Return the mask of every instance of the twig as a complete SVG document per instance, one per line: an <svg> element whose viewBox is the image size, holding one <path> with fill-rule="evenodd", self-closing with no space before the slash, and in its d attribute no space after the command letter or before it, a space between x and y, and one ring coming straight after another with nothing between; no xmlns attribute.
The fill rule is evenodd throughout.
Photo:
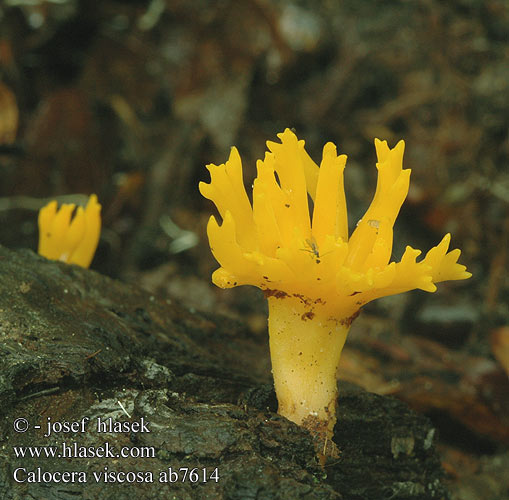
<svg viewBox="0 0 509 500"><path fill-rule="evenodd" d="M18 401L22 401L38 397L47 395L52 394L59 391L60 387L58 386L42 390L35 393L30 394L19 399Z"/></svg>

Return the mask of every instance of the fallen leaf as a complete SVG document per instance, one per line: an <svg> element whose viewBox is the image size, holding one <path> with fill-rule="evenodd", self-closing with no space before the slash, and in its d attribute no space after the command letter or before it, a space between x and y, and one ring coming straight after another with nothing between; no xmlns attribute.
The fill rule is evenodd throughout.
<svg viewBox="0 0 509 500"><path fill-rule="evenodd" d="M509 326L505 326L495 329L491 334L490 339L492 351L495 357L508 375L509 377Z"/></svg>
<svg viewBox="0 0 509 500"><path fill-rule="evenodd" d="M3 83L0 80L0 144L10 144L14 142L18 128L19 114L15 96L13 92Z"/></svg>

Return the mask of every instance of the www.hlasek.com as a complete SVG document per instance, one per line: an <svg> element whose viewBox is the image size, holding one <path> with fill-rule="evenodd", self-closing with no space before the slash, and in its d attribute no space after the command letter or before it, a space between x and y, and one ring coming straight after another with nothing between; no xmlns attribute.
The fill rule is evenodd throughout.
<svg viewBox="0 0 509 500"><path fill-rule="evenodd" d="M100 446L81 446L74 442L68 443L64 442L59 446L13 446L13 450L16 458L155 458L155 448L150 446L136 447L125 446L116 451L114 447L107 442Z"/></svg>
<svg viewBox="0 0 509 500"><path fill-rule="evenodd" d="M84 483L91 481L106 483L173 483L180 482L203 483L210 481L219 482L219 468L170 467L156 472L147 470L127 471L110 470L109 466L104 466L102 470L96 471L87 471L45 470L41 467L30 469L21 465L13 470L13 480L18 483ZM59 445L33 446L13 446L14 455L18 459L32 459L45 458L49 459L94 458L156 458L156 452L154 446L125 446L118 449L106 442L99 446L82 446L72 441L66 441ZM143 417L138 421L114 421L110 418L102 420L99 416L96 420L95 432L112 434L129 432L134 433L150 433L149 424ZM44 437L55 436L61 434L74 436L87 431L91 420L87 416L79 421L69 422L57 422L48 417L43 429ZM31 429L42 429L41 425L31 425L27 419L17 418L14 422L14 430L18 433L23 433Z"/></svg>

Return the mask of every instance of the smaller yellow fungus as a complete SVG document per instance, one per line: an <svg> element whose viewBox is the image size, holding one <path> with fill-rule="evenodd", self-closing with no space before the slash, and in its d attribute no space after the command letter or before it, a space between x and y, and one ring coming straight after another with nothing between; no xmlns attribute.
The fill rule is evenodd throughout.
<svg viewBox="0 0 509 500"><path fill-rule="evenodd" d="M39 234L39 240L38 253L49 259L62 261L71 264L76 264L86 268L90 266L98 244L101 228L101 219L100 215L101 207L97 200L97 196L92 193L85 208L79 206L75 212L76 204L63 204L57 211L57 201L53 200L41 209L38 216Z"/></svg>
<svg viewBox="0 0 509 500"><path fill-rule="evenodd" d="M304 149L304 142L287 128L279 137L282 143L268 142L269 152L258 163L251 204L244 187L241 160L236 148L232 148L227 164L208 166L212 182L198 186L202 195L214 202L222 219L221 226L212 215L206 228L212 253L221 266L212 275L213 283L222 288L251 284L264 290L269 306L269 339L273 376L280 414L313 432L323 455L332 453L331 441L336 418L337 390L336 372L349 328L362 306L374 299L415 289L435 292L437 282L470 278L471 274L457 262L461 250L448 251L450 239L449 233L419 262L415 261L421 252L408 246L399 262L390 262L393 240L393 225L409 190L410 169L402 169L404 142L400 141L392 150L385 141L375 140L377 158L378 182L372 203L349 238L343 178L346 156L337 154L335 144L325 144L320 167L313 161Z"/></svg>

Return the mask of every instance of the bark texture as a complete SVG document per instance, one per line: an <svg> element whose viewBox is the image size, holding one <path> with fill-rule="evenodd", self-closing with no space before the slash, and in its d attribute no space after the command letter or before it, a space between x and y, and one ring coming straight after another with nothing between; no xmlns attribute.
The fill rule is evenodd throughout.
<svg viewBox="0 0 509 500"><path fill-rule="evenodd" d="M441 482L442 470L433 446L433 429L427 419L409 410L402 402L365 392L345 383L340 387L339 410L334 438L342 454L322 468L317 465L311 436L303 429L275 414L277 404L272 388L268 358L268 338L261 342L237 322L184 308L164 298L155 297L134 286L115 281L89 270L46 260L29 251L10 251L0 246L0 442L0 497L5 500L26 499L68 500L77 498L115 500L134 498L167 499L350 499L401 499L416 500L449 498ZM14 446L62 446L62 442L80 447L102 447L106 441L114 450L153 447L155 454L149 458L98 457L86 458L46 457L43 450L40 458L16 457ZM85 471L87 482L16 482L12 477L17 467L32 471ZM148 422L149 432L98 433L95 422L112 417L112 422ZM47 422L79 422L86 416L90 419L86 432L54 432L45 438ZM172 483L160 483L160 471L179 470L183 467L200 471L200 481L180 480ZM153 482L120 483L101 474L121 471L153 473ZM13 425L18 418L27 419L28 431L15 433ZM208 476L217 468L219 480L201 481L205 468Z"/></svg>

